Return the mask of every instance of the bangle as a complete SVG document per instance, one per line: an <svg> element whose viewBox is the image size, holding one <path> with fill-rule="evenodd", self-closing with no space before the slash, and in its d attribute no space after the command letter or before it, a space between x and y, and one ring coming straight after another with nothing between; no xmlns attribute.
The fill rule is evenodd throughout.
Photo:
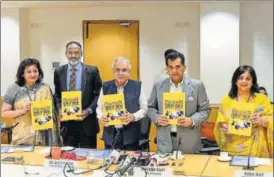
<svg viewBox="0 0 274 177"><path fill-rule="evenodd" d="M155 124L158 125L158 119L156 117Z"/></svg>

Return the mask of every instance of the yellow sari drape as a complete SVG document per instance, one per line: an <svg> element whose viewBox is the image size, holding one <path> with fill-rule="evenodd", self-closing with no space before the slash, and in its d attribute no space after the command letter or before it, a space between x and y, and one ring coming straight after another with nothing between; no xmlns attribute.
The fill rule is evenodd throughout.
<svg viewBox="0 0 274 177"><path fill-rule="evenodd" d="M30 112L29 112L25 114L17 117L13 119L13 124L20 123L13 129L12 134L12 140L11 144L16 145L24 144L27 145L46 145L45 142L46 141L44 135L40 133L42 131L34 131L32 128L31 116ZM49 85L43 85L37 90L36 95L36 100L53 100ZM14 107L16 109L23 109L24 105L28 104L32 101L26 96L21 99L15 102ZM55 126L53 127L53 131L56 135L56 121L54 122ZM55 135L53 135L54 143L55 144L57 144L55 139L57 139Z"/></svg>
<svg viewBox="0 0 274 177"><path fill-rule="evenodd" d="M252 135L249 137L235 135L229 134L225 135L219 128L220 123L228 123L228 118L231 110L230 109L231 105L235 100L231 99L228 95L224 96L221 102L220 108L219 110L217 119L214 130L214 134L218 145L221 151L225 152L229 152L230 155L241 155L245 156L249 155L250 149L251 153L251 156L262 157L268 158L273 157L273 105L271 105L270 100L263 94L255 94L255 97L250 100L249 102L254 104L256 108L262 107L262 115L265 120L266 118L268 122L267 127L257 126L253 125L252 130ZM254 138L254 144L251 150L251 146L253 141Z"/></svg>

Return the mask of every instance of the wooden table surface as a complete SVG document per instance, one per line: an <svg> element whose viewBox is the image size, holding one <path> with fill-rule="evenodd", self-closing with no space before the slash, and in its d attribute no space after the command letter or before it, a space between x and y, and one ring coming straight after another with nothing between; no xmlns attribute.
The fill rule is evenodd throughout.
<svg viewBox="0 0 274 177"><path fill-rule="evenodd" d="M217 159L218 156L200 155L188 154L184 154L185 158L179 161L183 164L181 169L184 173L184 175L189 176L193 176L228 177L232 177L235 170L240 170L243 168L241 167L233 167L229 165L229 162L219 162ZM32 152L25 152L23 153L25 165L42 166L44 165L44 161L45 157L49 154L42 154L38 152L40 152L46 148L47 147L35 147L35 150ZM101 163L95 164L97 165L88 164L86 159L85 161L79 161L78 163L78 167L81 168L94 168L99 167ZM273 172L273 159L271 159L271 165L269 166L262 166L255 168L256 171L269 172ZM15 154L13 153L3 153L5 154L1 154L1 158L3 158L7 156L12 156ZM170 167L174 170L175 167L170 164L175 161L170 160L168 166L162 166L165 167ZM113 164L109 170L113 170L117 167Z"/></svg>
<svg viewBox="0 0 274 177"><path fill-rule="evenodd" d="M217 156L211 156L206 167L204 171L203 176L218 177L233 177L235 169L236 170L243 170L243 167L230 166L230 162L220 162L217 158L219 157ZM254 171L265 172L273 172L273 159L270 159L271 163L271 165L267 166L261 166L255 167Z"/></svg>

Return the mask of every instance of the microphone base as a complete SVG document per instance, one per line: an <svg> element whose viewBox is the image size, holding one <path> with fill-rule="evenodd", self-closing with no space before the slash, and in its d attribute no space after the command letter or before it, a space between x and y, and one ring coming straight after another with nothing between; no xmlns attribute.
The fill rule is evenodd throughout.
<svg viewBox="0 0 274 177"><path fill-rule="evenodd" d="M243 169L245 170L249 170L253 171L254 169L254 167L252 166L244 166Z"/></svg>
<svg viewBox="0 0 274 177"><path fill-rule="evenodd" d="M173 151L173 153L171 157L170 158L174 160L177 160L185 158L184 157L183 153L180 151Z"/></svg>

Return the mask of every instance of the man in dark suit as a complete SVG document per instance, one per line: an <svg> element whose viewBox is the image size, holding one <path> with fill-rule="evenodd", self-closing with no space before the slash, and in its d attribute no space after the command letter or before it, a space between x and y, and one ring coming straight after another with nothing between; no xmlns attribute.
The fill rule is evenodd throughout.
<svg viewBox="0 0 274 177"><path fill-rule="evenodd" d="M54 79L55 91L54 98L59 111L61 108L61 93L64 91L82 91L82 121L69 121L63 122L61 116L61 133L63 140L65 146L81 147L90 148L96 148L97 133L99 132L99 128L98 121L96 117L96 111L97 101L99 96L102 83L99 72L97 67L91 66L86 65L81 62L82 52L82 47L80 43L73 41L67 44L65 53L69 63L60 67L54 71Z"/></svg>

